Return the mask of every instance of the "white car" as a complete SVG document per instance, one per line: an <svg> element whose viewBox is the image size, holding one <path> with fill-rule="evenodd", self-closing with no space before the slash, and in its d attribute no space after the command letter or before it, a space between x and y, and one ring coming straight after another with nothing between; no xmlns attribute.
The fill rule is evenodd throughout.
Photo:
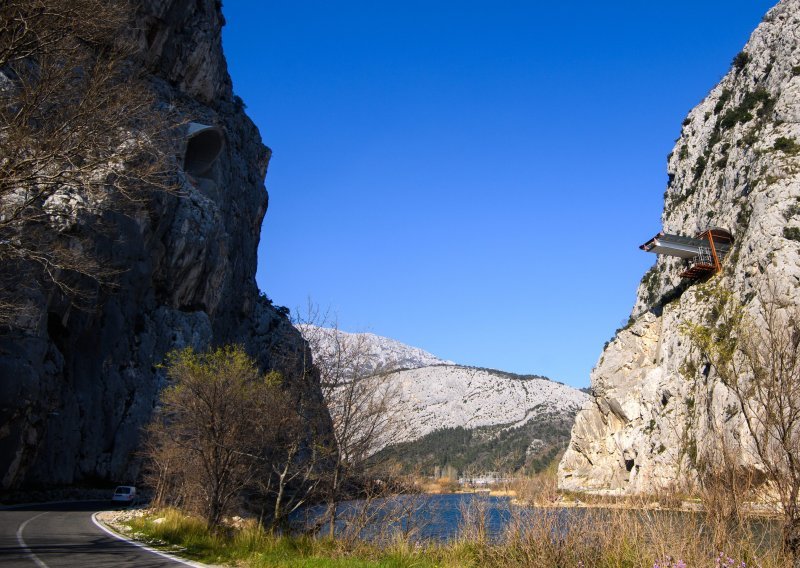
<svg viewBox="0 0 800 568"><path fill-rule="evenodd" d="M129 503L134 503L136 499L136 488L133 486L117 486L112 497L112 501L116 502Z"/></svg>

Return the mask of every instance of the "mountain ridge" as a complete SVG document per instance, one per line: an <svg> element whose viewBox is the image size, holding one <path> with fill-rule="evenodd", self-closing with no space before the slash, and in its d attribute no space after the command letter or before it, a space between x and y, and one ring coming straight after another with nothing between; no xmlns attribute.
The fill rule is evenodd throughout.
<svg viewBox="0 0 800 568"><path fill-rule="evenodd" d="M589 399L587 393L540 375L524 375L498 370L457 364L443 360L427 352L375 334L354 334L327 328L299 326L312 347L316 360L321 364L337 361L335 347L348 348L347 341L366 342L354 346L376 360L358 365L362 372L381 374L382 383L396 395L392 411L401 418L390 439L382 440L374 448L378 456L398 464L402 471L410 472L420 466L431 475L436 467L485 468L494 463L501 463L511 470L537 471L566 446L575 412ZM381 353L381 346L391 346L390 353ZM452 441L459 449L446 448ZM328 337L319 342L320 333Z"/></svg>

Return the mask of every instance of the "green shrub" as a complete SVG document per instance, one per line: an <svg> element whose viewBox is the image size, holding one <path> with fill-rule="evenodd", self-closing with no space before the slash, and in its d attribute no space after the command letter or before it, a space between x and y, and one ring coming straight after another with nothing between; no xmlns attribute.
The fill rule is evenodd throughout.
<svg viewBox="0 0 800 568"><path fill-rule="evenodd" d="M800 198L796 198L795 202L784 212L783 216L787 221L792 218L796 216L800 211Z"/></svg>
<svg viewBox="0 0 800 568"><path fill-rule="evenodd" d="M791 155L795 155L800 151L800 147L795 140L790 138L784 137L780 137L775 140L775 142L773 146L774 150L780 151Z"/></svg>
<svg viewBox="0 0 800 568"><path fill-rule="evenodd" d="M738 71L740 71L748 64L752 57L746 52L742 51L735 56L732 62L733 67Z"/></svg>
<svg viewBox="0 0 800 568"><path fill-rule="evenodd" d="M800 228L796 227L784 227L783 234L784 238L791 240L800 242Z"/></svg>
<svg viewBox="0 0 800 568"><path fill-rule="evenodd" d="M710 138L709 136L708 144L707 148L712 148L720 141L721 137L721 131L718 124L712 132Z"/></svg>
<svg viewBox="0 0 800 568"><path fill-rule="evenodd" d="M749 223L750 218L752 210L746 203L742 203L736 219L737 225L740 227L746 227Z"/></svg>
<svg viewBox="0 0 800 568"><path fill-rule="evenodd" d="M648 305L654 304L658 298L658 292L661 284L660 269L659 265L655 264L646 272L642 279L642 283L647 293L645 301ZM628 320L628 324L620 329L623 329L633 324L634 320L632 318Z"/></svg>
<svg viewBox="0 0 800 568"><path fill-rule="evenodd" d="M766 118L773 112L777 99L771 96L767 91L761 89L756 91L755 96L760 97L756 99L756 104L761 103L761 107L757 112L757 116L760 118Z"/></svg>
<svg viewBox="0 0 800 568"><path fill-rule="evenodd" d="M792 77L800 75L800 66L794 66L792 69Z"/></svg>
<svg viewBox="0 0 800 568"><path fill-rule="evenodd" d="M753 119L753 115L749 112L741 107L737 107L726 112L723 116L719 123L720 127L724 130L730 129L739 123L746 123Z"/></svg>
<svg viewBox="0 0 800 568"><path fill-rule="evenodd" d="M714 108L714 114L719 114L723 109L726 103L730 100L732 93L729 89L723 89L717 102Z"/></svg>
<svg viewBox="0 0 800 568"><path fill-rule="evenodd" d="M683 160L687 158L688 158L689 153L688 152L688 147L685 143L681 148L679 152L679 160Z"/></svg>
<svg viewBox="0 0 800 568"><path fill-rule="evenodd" d="M695 181L699 179L703 173L705 169L707 164L707 160L706 156L700 156L697 160L693 169L694 175L694 179Z"/></svg>
<svg viewBox="0 0 800 568"><path fill-rule="evenodd" d="M696 191L696 186L690 186L685 192L676 194L674 193L671 201L669 205L670 210L676 206L682 203L691 197Z"/></svg>
<svg viewBox="0 0 800 568"><path fill-rule="evenodd" d="M750 147L754 145L758 140L757 132L755 128L751 128L737 143L737 146L742 146L742 145Z"/></svg>
<svg viewBox="0 0 800 568"><path fill-rule="evenodd" d="M746 94L740 104L736 107L726 112L722 117L718 125L721 129L726 130L734 126L739 123L744 123L748 122L754 118L752 112L758 107L757 115L761 118L765 118L772 112L776 101L765 88L760 87L754 91Z"/></svg>

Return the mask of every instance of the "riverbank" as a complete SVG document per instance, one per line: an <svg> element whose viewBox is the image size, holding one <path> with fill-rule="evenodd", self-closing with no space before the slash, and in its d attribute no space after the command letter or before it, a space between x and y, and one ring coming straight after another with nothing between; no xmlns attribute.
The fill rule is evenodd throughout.
<svg viewBox="0 0 800 568"><path fill-rule="evenodd" d="M434 480L430 478L416 478L411 480L411 485L421 492L430 495L459 494L485 494L493 496L512 497L517 497L517 492L510 484L506 483L494 485L470 486L461 484L457 481L451 480L444 478Z"/></svg>
<svg viewBox="0 0 800 568"><path fill-rule="evenodd" d="M510 507L505 511L501 530L490 530L491 511L486 507L487 500L473 499L464 507L452 538L444 541L418 540L400 531L369 541L352 537L331 539L303 535L283 536L263 531L252 520L232 519L219 531L209 531L201 520L173 510L124 511L106 515L103 519L120 532L148 544L204 563L244 567L336 567L495 568L517 566L536 568L566 567L621 568L753 566L764 568L784 568L788 565L782 556L772 527L766 526L757 530L733 528L719 533L702 515L680 515L667 512L587 509L575 515L563 510Z"/></svg>

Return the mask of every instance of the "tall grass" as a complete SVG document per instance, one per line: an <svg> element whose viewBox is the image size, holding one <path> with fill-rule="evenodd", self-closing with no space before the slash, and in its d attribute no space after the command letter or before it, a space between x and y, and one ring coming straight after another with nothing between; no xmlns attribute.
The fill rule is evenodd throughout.
<svg viewBox="0 0 800 568"><path fill-rule="evenodd" d="M481 499L474 499L471 511L465 511L459 537L448 543L422 543L408 539L399 532L393 540L376 543L331 540L306 536L283 536L266 532L253 523L246 523L243 527L215 533L207 530L202 520L184 515L174 510L158 511L128 523L134 536L196 560L247 567L287 566L330 567L415 567L475 568L514 567L539 568L567 567L598 568L669 568L734 566L738 567L785 568L789 564L778 549L751 532L734 533L721 549L713 544L713 535L703 515L660 511L635 511L619 509L548 510L513 507L508 511L509 521L499 535L489 535L486 530L487 504Z"/></svg>
<svg viewBox="0 0 800 568"><path fill-rule="evenodd" d="M654 500L671 507L680 504L681 499L673 493L648 496L626 503L635 508L622 508L618 498L598 503L606 507L573 509L555 507L555 474L554 470L515 487L520 500L535 507L509 504L503 514L507 521L499 533L490 533L488 517L498 502L476 497L461 507L461 521L457 537L449 542L423 542L418 539L416 528L407 523L390 535L381 532L368 542L350 536L335 540L303 536L282 536L264 531L251 521L238 528L215 533L208 530L202 520L186 516L175 510L162 510L129 522L131 532L197 560L248 567L284 566L333 567L495 568L506 567L541 568L682 568L687 567L786 568L790 564L781 552L779 528L768 521L749 518L737 509L735 520L720 494L700 495L706 505L706 512L695 513L648 509ZM721 514L709 509L716 507Z"/></svg>

